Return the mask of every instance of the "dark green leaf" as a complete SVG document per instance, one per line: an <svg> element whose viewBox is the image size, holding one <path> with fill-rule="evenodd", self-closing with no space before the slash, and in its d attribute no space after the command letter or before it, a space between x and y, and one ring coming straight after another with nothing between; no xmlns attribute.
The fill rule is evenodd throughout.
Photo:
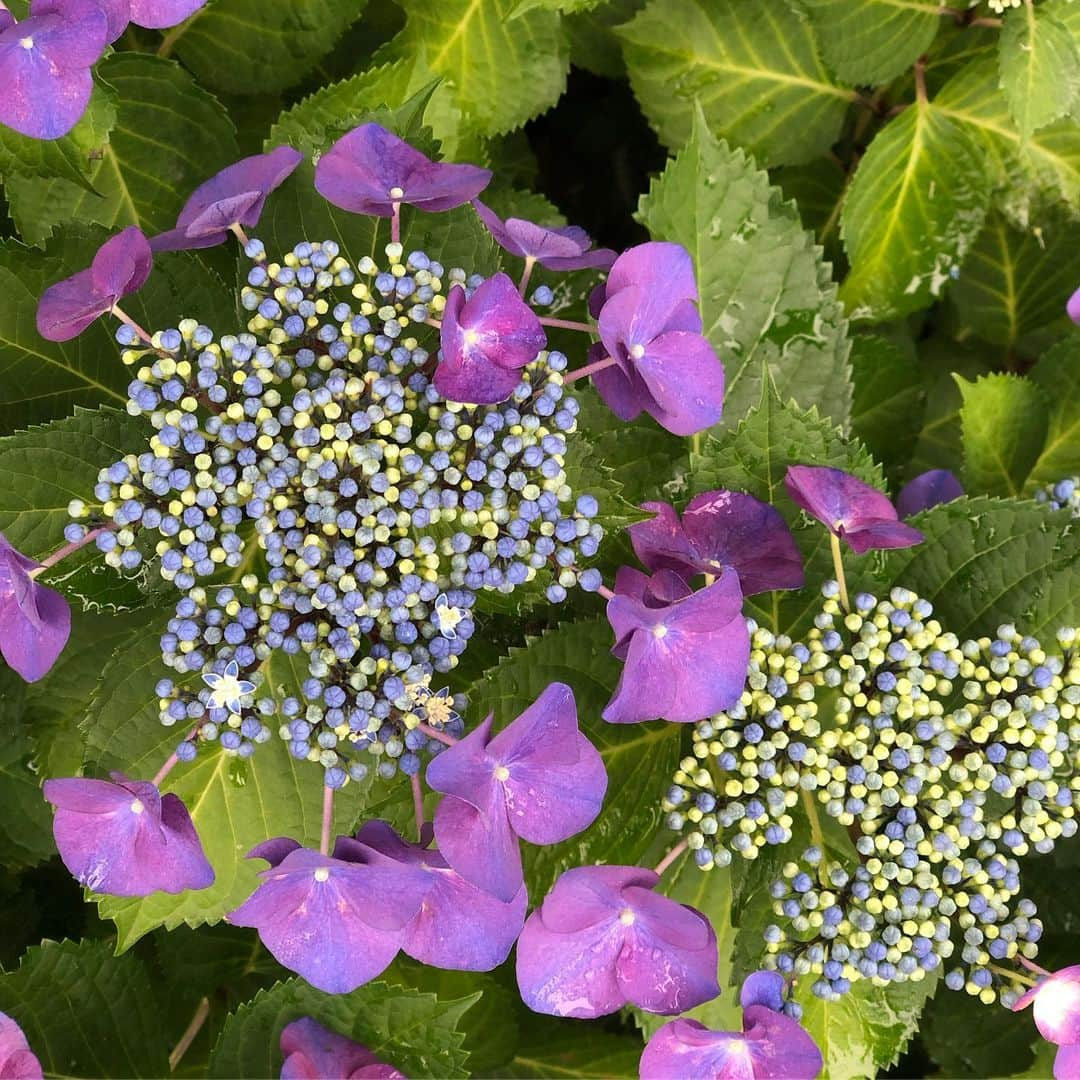
<svg viewBox="0 0 1080 1080"><path fill-rule="evenodd" d="M32 728L26 705L27 684L10 668L0 665L0 717L5 737L0 747L0 804L5 809L0 818L0 858L7 869L34 866L48 858L54 853L51 834L51 813L41 794L38 776L33 767L30 736Z"/></svg>
<svg viewBox="0 0 1080 1080"><path fill-rule="evenodd" d="M1061 342L1043 356L1031 371L1030 377L1041 388L1050 407L1046 441L1028 479L1029 487L1052 483L1069 476L1080 475L1080 337L1075 332L1066 340Z"/></svg>
<svg viewBox="0 0 1080 1080"><path fill-rule="evenodd" d="M643 1042L630 1036L613 1034L590 1024L544 1017L534 1017L524 1035L513 1059L494 1073L479 1073L474 1075L527 1080L550 1080L563 1077L581 1080L635 1080L639 1076L638 1065L643 1048Z"/></svg>

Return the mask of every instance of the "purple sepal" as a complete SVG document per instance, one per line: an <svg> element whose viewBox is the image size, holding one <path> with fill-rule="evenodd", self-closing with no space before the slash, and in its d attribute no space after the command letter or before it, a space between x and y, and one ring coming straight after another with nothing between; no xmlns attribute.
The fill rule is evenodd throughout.
<svg viewBox="0 0 1080 1080"><path fill-rule="evenodd" d="M1039 1032L1047 1041L1062 1046L1080 1044L1080 965L1073 965L1059 970L1042 979L1033 987L1024 993L1012 1006L1013 1011L1019 1011L1033 1003L1033 1016Z"/></svg>
<svg viewBox="0 0 1080 1080"><path fill-rule="evenodd" d="M468 881L452 868L440 852L407 842L387 822L370 821L359 830L356 840L374 854L376 866L381 858L412 867L426 881L427 893L420 910L405 928L403 948L407 954L424 964L456 970L490 971L505 961L523 926L528 901L525 886L521 886L510 901L504 902Z"/></svg>
<svg viewBox="0 0 1080 1080"><path fill-rule="evenodd" d="M1068 301L1066 307L1067 313L1071 320L1078 325L1080 325L1080 289L1077 289L1071 296Z"/></svg>
<svg viewBox="0 0 1080 1080"><path fill-rule="evenodd" d="M451 289L443 312L440 334L441 352L433 381L436 389L449 400L472 404L496 404L509 398L521 380L520 369L533 361L546 344L546 336L536 315L520 297L511 279L505 273L497 273L483 282L467 300L464 288L457 286Z"/></svg>
<svg viewBox="0 0 1080 1080"><path fill-rule="evenodd" d="M199 249L214 246L223 242L234 224L248 229L257 225L269 195L293 173L303 159L303 154L288 146L279 146L270 152L245 158L227 167L195 190L179 214L175 228L152 238L150 244L154 252Z"/></svg>
<svg viewBox="0 0 1080 1080"><path fill-rule="evenodd" d="M660 879L652 871L636 867L607 865L574 868L562 874L539 908L528 918L517 945L517 981L524 1003L535 1012L588 1019L614 1012L628 1003L657 1013L672 1014L691 1008L713 998L721 991L716 978L718 955L716 937L708 921L699 912L652 891Z"/></svg>
<svg viewBox="0 0 1080 1080"><path fill-rule="evenodd" d="M740 1006L744 1009L756 1005L763 1006L776 1012L782 1012L784 1007L785 980L781 973L774 971L760 970L752 973L745 978L740 989Z"/></svg>
<svg viewBox="0 0 1080 1080"><path fill-rule="evenodd" d="M62 595L51 588L37 582L31 573L41 565L20 553L0 533L0 653L9 666L28 682L34 682L42 678L52 667L68 641L71 624L70 608Z"/></svg>
<svg viewBox="0 0 1080 1080"><path fill-rule="evenodd" d="M557 844L591 825L600 812L607 785L606 771L598 751L579 730L573 691L564 684L552 682L529 708L492 738L492 716L462 740L433 759L427 769L428 786L445 794L434 818L436 842L447 860L465 879L504 901L510 901L522 887L522 871L517 836L536 844Z"/></svg>
<svg viewBox="0 0 1080 1080"><path fill-rule="evenodd" d="M214 871L208 862L186 806L175 794L162 795L154 784L114 773L112 781L76 778L49 779L43 785L44 798L57 808L53 823L54 838L64 865L80 883L92 891L115 896L146 896L158 890L172 894L209 887L214 881Z"/></svg>
<svg viewBox="0 0 1080 1080"><path fill-rule="evenodd" d="M279 1044L284 1060L280 1075L281 1080L358 1080L363 1077L375 1080L405 1080L404 1075L389 1065L382 1062L366 1047L336 1032L327 1029L310 1017L304 1017L289 1024L282 1030Z"/></svg>
<svg viewBox="0 0 1080 1080"><path fill-rule="evenodd" d="M1060 1046L1055 1056L1053 1071L1054 1080L1078 1080L1080 1076L1080 1044L1073 1044Z"/></svg>
<svg viewBox="0 0 1080 1080"><path fill-rule="evenodd" d="M896 509L886 495L852 475L835 468L794 465L789 467L785 476L785 487L795 503L847 543L857 555L870 550L908 547L922 542L924 538L921 532L899 521Z"/></svg>
<svg viewBox="0 0 1080 1080"><path fill-rule="evenodd" d="M907 518L937 505L950 502L963 496L964 491L960 482L951 471L943 469L936 469L922 473L907 484L897 496L895 507L900 517Z"/></svg>
<svg viewBox="0 0 1080 1080"><path fill-rule="evenodd" d="M669 569L688 580L699 574L718 576L728 569L736 571L744 596L775 589L794 589L803 587L804 579L801 554L782 516L772 507L748 494L725 491L713 491L700 494L691 500L681 518L669 504L660 502L645 503L641 508L657 514L652 520L631 525L628 530L635 553L650 570Z"/></svg>
<svg viewBox="0 0 1080 1080"><path fill-rule="evenodd" d="M148 240L137 226L129 226L103 244L95 256L90 268L50 286L41 296L36 313L36 325L41 336L52 341L65 341L77 336L124 297L138 291L146 281L152 269L153 257Z"/></svg>
<svg viewBox="0 0 1080 1080"><path fill-rule="evenodd" d="M394 203L407 204L432 212L455 208L475 198L491 181L491 171L473 165L436 163L379 124L369 123L355 128L340 139L320 158L315 170L315 186L321 195L335 205L355 213L384 217L392 216Z"/></svg>
<svg viewBox="0 0 1080 1080"><path fill-rule="evenodd" d="M90 68L100 57L108 41L109 21L95 0L35 0L26 19L16 24L9 12L0 26L0 122L25 136L49 140L61 137L73 128L85 111L94 87Z"/></svg>
<svg viewBox="0 0 1080 1080"><path fill-rule="evenodd" d="M20 1026L9 1016L0 1011L0 1078L7 1080L42 1080L43 1072L39 1061L31 1049Z"/></svg>
<svg viewBox="0 0 1080 1080"><path fill-rule="evenodd" d="M164 29L178 24L203 7L208 0L130 0L130 21L142 27L150 29Z"/></svg>
<svg viewBox="0 0 1080 1080"><path fill-rule="evenodd" d="M533 259L545 268L556 271L569 271L590 268L605 270L611 267L617 256L611 249L592 249L592 241L584 230L576 226L549 228L521 219L511 217L503 220L478 199L473 199L473 205L486 228L501 247L516 256Z"/></svg>
<svg viewBox="0 0 1080 1080"><path fill-rule="evenodd" d="M616 691L602 714L611 723L632 723L661 718L675 722L695 722L732 706L743 693L749 658L749 634L742 613L742 594L737 573L730 569L714 583L695 592L672 570L660 570L651 577L625 566L616 574L615 596L607 602L607 615L616 637L612 652L625 663Z"/></svg>

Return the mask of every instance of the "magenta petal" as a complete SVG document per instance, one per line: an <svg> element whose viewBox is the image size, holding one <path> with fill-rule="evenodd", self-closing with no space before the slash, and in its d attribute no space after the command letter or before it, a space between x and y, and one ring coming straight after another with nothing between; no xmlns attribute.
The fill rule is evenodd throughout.
<svg viewBox="0 0 1080 1080"><path fill-rule="evenodd" d="M653 871L644 868L615 865L599 865L573 868L563 873L543 901L541 909L546 927L554 932L569 934L608 921L626 906L622 898L625 889L635 887L651 889L660 881Z"/></svg>
<svg viewBox="0 0 1080 1080"><path fill-rule="evenodd" d="M1040 982L1034 989L1033 1017L1040 1033L1047 1041L1060 1045L1070 1045L1080 1043L1080 964L1059 970ZM1020 1008L1019 1001L1013 1008Z"/></svg>
<svg viewBox="0 0 1080 1080"><path fill-rule="evenodd" d="M162 29L176 25L204 6L207 0L130 0L130 21L145 28L152 29Z"/></svg>
<svg viewBox="0 0 1080 1080"><path fill-rule="evenodd" d="M328 1078L335 1080L347 1080L363 1067L382 1064L366 1047L336 1032L327 1029L310 1017L304 1017L287 1025L281 1032L280 1049L285 1058L280 1075L283 1080L317 1080Z"/></svg>
<svg viewBox="0 0 1080 1080"><path fill-rule="evenodd" d="M640 1080L750 1080L755 1080L755 1063L741 1034L730 1032L713 1032L696 1020L685 1018L669 1022L655 1032L646 1046L639 1063Z"/></svg>
<svg viewBox="0 0 1080 1080"><path fill-rule="evenodd" d="M4 570L0 566L0 652L8 664L27 682L35 682L48 673L66 645L70 635L71 617L69 605L62 595L47 586L32 582L25 600L19 605L13 596L4 600Z"/></svg>
<svg viewBox="0 0 1080 1080"><path fill-rule="evenodd" d="M10 1017L0 1011L0 1076L6 1080L42 1080L43 1074L40 1063L31 1050L23 1032L19 1025Z"/></svg>
<svg viewBox="0 0 1080 1080"><path fill-rule="evenodd" d="M645 409L649 401L648 393L638 373L634 370L626 371L621 364L616 363L594 373L590 378L600 396L615 415L625 421L636 419ZM602 359L608 354L602 344L596 344L588 350L588 362L593 363Z"/></svg>
<svg viewBox="0 0 1080 1080"><path fill-rule="evenodd" d="M25 28L33 19L35 47L41 48L56 69L89 68L99 60L103 52L111 22L98 0L30 0L30 18L20 25ZM46 20L45 16L54 16L54 20ZM39 18L42 29L38 29Z"/></svg>
<svg viewBox="0 0 1080 1080"><path fill-rule="evenodd" d="M548 685L536 700L508 725L488 742L487 752L495 760L508 766L542 759L548 765L572 765L579 759L579 749L573 737L578 733L577 709L572 689L566 684L555 682Z"/></svg>
<svg viewBox="0 0 1080 1080"><path fill-rule="evenodd" d="M439 849L451 867L468 881L503 901L509 902L516 896L524 880L518 839L510 827L506 807L500 792L491 791L488 805L479 809L452 795L445 796L439 804L434 817L435 838Z"/></svg>
<svg viewBox="0 0 1080 1080"><path fill-rule="evenodd" d="M591 250L591 241L585 231L577 227L549 228L518 218L507 218L504 223L488 206L475 199L473 204L480 218L497 243L512 254L521 257L532 258L548 269L569 271L588 267L606 269L611 266L616 256L614 252L607 249Z"/></svg>
<svg viewBox="0 0 1080 1080"><path fill-rule="evenodd" d="M1080 289L1077 289L1071 296L1068 301L1066 306L1066 310L1069 317L1074 323L1080 325Z"/></svg>
<svg viewBox="0 0 1080 1080"><path fill-rule="evenodd" d="M153 258L148 240L137 226L129 226L105 242L96 254L91 267L91 280L94 288L99 294L119 299L140 289L147 280L152 269Z"/></svg>
<svg viewBox="0 0 1080 1080"><path fill-rule="evenodd" d="M745 978L740 989L740 1006L744 1009L754 1005L760 1005L777 1012L782 1012L784 1005L785 979L779 972L762 970L751 973Z"/></svg>
<svg viewBox="0 0 1080 1080"><path fill-rule="evenodd" d="M743 1019L744 1036L750 1046L755 1062L755 1077L759 1080L815 1080L822 1070L824 1063L821 1052L811 1036L794 1020L763 1005L744 1006Z"/></svg>
<svg viewBox="0 0 1080 1080"><path fill-rule="evenodd" d="M886 495L852 475L835 468L794 465L788 468L785 477L785 485L790 496L797 505L835 533L855 517L866 518L896 519L896 510Z"/></svg>
<svg viewBox="0 0 1080 1080"><path fill-rule="evenodd" d="M924 536L920 531L893 518L854 518L840 529L840 535L857 555L870 550L892 549L910 547L923 542Z"/></svg>
<svg viewBox="0 0 1080 1080"><path fill-rule="evenodd" d="M901 517L906 518L937 505L952 501L963 496L964 491L960 482L951 471L943 469L935 469L923 473L916 477L903 488L896 499L896 509Z"/></svg>
<svg viewBox="0 0 1080 1080"><path fill-rule="evenodd" d="M1054 1080L1080 1080L1080 1044L1060 1046L1055 1056L1053 1067L1053 1074Z"/></svg>
<svg viewBox="0 0 1080 1080"><path fill-rule="evenodd" d="M701 334L673 331L659 335L646 345L644 355L634 363L657 406L649 412L663 427L677 435L692 435L714 425L721 418L724 390L724 369L711 344Z"/></svg>
<svg viewBox="0 0 1080 1080"><path fill-rule="evenodd" d="M246 858L258 858L267 861L271 867L275 867L281 863L287 855L303 846L298 841L284 836L267 840L255 846L246 854Z"/></svg>
<svg viewBox="0 0 1080 1080"><path fill-rule="evenodd" d="M652 241L629 249L618 257L611 269L606 285L606 292L609 297L629 286L638 285L668 295L672 301L698 300L698 293L692 260L686 249L675 243Z"/></svg>
<svg viewBox="0 0 1080 1080"><path fill-rule="evenodd" d="M431 760L426 773L427 782L434 790L457 797L479 809L488 805L495 790L494 763L488 755L487 748L494 717L490 713L484 721L466 736Z"/></svg>
<svg viewBox="0 0 1080 1080"><path fill-rule="evenodd" d="M649 570L669 569L688 579L704 571L699 567L703 558L686 533L679 515L671 505L663 502L646 502L640 508L655 514L651 520L633 523L627 529L635 555ZM709 569L709 573L716 573L716 569Z"/></svg>
<svg viewBox="0 0 1080 1080"><path fill-rule="evenodd" d="M107 18L107 42L112 43L124 32L130 20L131 6L130 0L95 0ZM36 7L40 7L42 0L38 0Z"/></svg>

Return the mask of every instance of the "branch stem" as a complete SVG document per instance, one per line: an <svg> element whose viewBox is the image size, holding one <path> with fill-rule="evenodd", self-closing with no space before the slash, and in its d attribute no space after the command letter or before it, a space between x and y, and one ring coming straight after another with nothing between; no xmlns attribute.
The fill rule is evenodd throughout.
<svg viewBox="0 0 1080 1080"><path fill-rule="evenodd" d="M110 523L88 531L82 540L71 542L66 544L41 561L40 566L32 572L31 576L35 576L45 570L50 568L62 560L90 543L99 535L105 532L115 531L117 525Z"/></svg>
<svg viewBox="0 0 1080 1080"><path fill-rule="evenodd" d="M830 542L834 569L839 587L841 604L845 612L850 612L850 605L842 559L839 537L830 530Z"/></svg>
<svg viewBox="0 0 1080 1080"><path fill-rule="evenodd" d="M425 823L425 816L423 800L423 793L419 773L410 776L413 799L415 819L419 842L423 843L423 831Z"/></svg>
<svg viewBox="0 0 1080 1080"><path fill-rule="evenodd" d="M459 741L452 736L429 725L422 722L417 725L417 729L430 738L432 738L448 746L453 746Z"/></svg>
<svg viewBox="0 0 1080 1080"><path fill-rule="evenodd" d="M169 1055L168 1061L170 1072L174 1072L206 1021L210 1010L210 1003L208 997L202 997L187 1027L175 1047Z"/></svg>
<svg viewBox="0 0 1080 1080"><path fill-rule="evenodd" d="M320 855L329 855L333 813L333 803L334 789L328 786L324 786L321 830L320 841Z"/></svg>
<svg viewBox="0 0 1080 1080"><path fill-rule="evenodd" d="M523 273L518 286L519 295L524 297L536 262L535 256L526 256L525 259Z"/></svg>
<svg viewBox="0 0 1080 1080"><path fill-rule="evenodd" d="M688 840L682 839L664 856L654 869L654 873L661 877L671 864L685 852L688 846Z"/></svg>
<svg viewBox="0 0 1080 1080"><path fill-rule="evenodd" d="M130 317L115 303L111 309L111 313L124 324L129 326L144 343L152 346L152 337L143 327Z"/></svg>
<svg viewBox="0 0 1080 1080"><path fill-rule="evenodd" d="M591 363L566 374L563 377L563 384L566 385L582 378L588 377L615 364L616 360L609 356L607 356L602 359Z"/></svg>
<svg viewBox="0 0 1080 1080"><path fill-rule="evenodd" d="M596 328L588 323L551 317L539 317L539 321L542 325L551 327L578 331L592 335L596 335Z"/></svg>

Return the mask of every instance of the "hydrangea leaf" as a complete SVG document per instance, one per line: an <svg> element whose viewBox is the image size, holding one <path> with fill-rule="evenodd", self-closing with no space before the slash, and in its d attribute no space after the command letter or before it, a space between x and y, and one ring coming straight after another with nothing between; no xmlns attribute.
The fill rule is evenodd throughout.
<svg viewBox="0 0 1080 1080"><path fill-rule="evenodd" d="M1032 488L1055 482L1068 476L1080 475L1080 336L1075 333L1046 353L1030 372L1030 377L1043 391L1050 405L1046 440L1028 479L1028 487Z"/></svg>
<svg viewBox="0 0 1080 1080"><path fill-rule="evenodd" d="M485 137L512 131L556 102L564 90L569 58L558 14L540 7L510 19L516 0L445 0L437 5L424 0L398 0L408 15L404 32L390 46L391 55L423 55L430 71L446 80L466 124Z"/></svg>
<svg viewBox="0 0 1080 1080"><path fill-rule="evenodd" d="M137 955L114 956L110 941L46 942L27 951L17 968L0 976L0 1010L17 1020L47 1075L90 1077L160 1077L168 1075L167 1050L162 1028L163 1009L146 965Z"/></svg>
<svg viewBox="0 0 1080 1080"><path fill-rule="evenodd" d="M573 14L591 11L604 4L608 0L517 0L516 4L509 13L509 18L513 19L534 9L539 9L566 14Z"/></svg>
<svg viewBox="0 0 1080 1080"><path fill-rule="evenodd" d="M632 1036L615 1034L594 1025L546 1017L532 1016L513 1059L499 1068L497 1076L513 1080L549 1080L553 1077L573 1077L579 1080L636 1080L643 1044Z"/></svg>
<svg viewBox="0 0 1080 1080"><path fill-rule="evenodd" d="M905 71L930 47L941 24L940 5L929 0L804 0L827 64L840 79L859 85L877 86L891 81Z"/></svg>
<svg viewBox="0 0 1080 1080"><path fill-rule="evenodd" d="M455 1078L466 1077L461 1020L481 996L477 994L451 1000L407 986L375 980L347 994L333 995L318 991L297 977L263 990L228 1016L212 1053L209 1076L220 1078L261 1078L279 1075L282 1061L279 1045L281 1030L289 1023L306 1015L366 1046L378 1059L393 1065L409 1077Z"/></svg>
<svg viewBox="0 0 1080 1080"><path fill-rule="evenodd" d="M1054 632L1061 625L1075 625L1080 613L1080 529L1065 511L1054 513L1034 502L979 497L964 498L935 507L913 519L926 538L923 544L907 549L881 554L877 573L883 585L901 584L930 601L943 625L961 637L989 634L1006 621L1036 635Z"/></svg>
<svg viewBox="0 0 1080 1080"><path fill-rule="evenodd" d="M681 243L691 252L697 274L704 331L726 367L725 410L728 424L742 417L760 399L765 368L784 397L794 395L804 407L814 406L840 424L847 423L851 399L847 327L829 269L811 235L804 230L797 211L748 156L710 134L699 111L689 144L673 158L642 200L639 215L655 238Z"/></svg>
<svg viewBox="0 0 1080 1080"><path fill-rule="evenodd" d="M1007 13L1000 39L1001 84L1020 135L1025 139L1038 129L1067 114L1080 94L1080 49L1069 30L1046 9L1027 3Z"/></svg>
<svg viewBox="0 0 1080 1080"><path fill-rule="evenodd" d="M813 230L815 236L833 270L833 275L837 280L846 272L847 262L840 236L840 214L850 178L842 164L834 157L824 157L804 165L787 167L775 171L774 178L787 198L795 201L804 225Z"/></svg>
<svg viewBox="0 0 1080 1080"><path fill-rule="evenodd" d="M842 233L852 269L839 293L854 318L878 321L894 318L926 307L939 297L954 267L961 264L983 223L990 196L981 156L961 125L919 101L887 125L874 139L854 175L842 212Z"/></svg>
<svg viewBox="0 0 1080 1080"><path fill-rule="evenodd" d="M602 617L563 624L509 651L509 655L466 691L470 701L470 714L480 717L493 710L500 726L523 712L552 681L562 681L575 691L580 728L601 753L608 775L608 789L603 810L594 825L563 843L544 847L522 845L529 896L541 898L566 868L592 862L634 864L648 849L662 820L659 799L676 767L680 756L681 734L679 724L610 725L599 717L617 682L622 665L608 653L613 641L608 623Z"/></svg>
<svg viewBox="0 0 1080 1080"><path fill-rule="evenodd" d="M1024 490L1025 482L1045 443L1048 428L1049 402L1038 385L1015 374L991 374L972 382L957 377L962 399L961 417L964 453L963 485L968 492L996 495L1018 495Z"/></svg>
<svg viewBox="0 0 1080 1080"><path fill-rule="evenodd" d="M117 94L115 124L87 176L94 190L85 190L64 179L44 181L30 176L11 176L5 185L12 215L24 239L37 244L47 238L59 224L67 222L97 223L111 228L138 224L147 234L170 229L192 189L239 156L235 130L224 108L176 63L151 56L129 52L114 54L98 66L99 75Z"/></svg>
<svg viewBox="0 0 1080 1080"><path fill-rule="evenodd" d="M211 0L187 20L166 34L161 53L166 56L174 52L195 75L201 85L229 94L250 95L285 89L298 83L328 53L347 29L362 14L367 0L275 0L271 5L252 0Z"/></svg>
<svg viewBox="0 0 1080 1080"><path fill-rule="evenodd" d="M765 165L794 164L810 161L826 151L837 138L848 108L858 95L834 82L822 64L810 24L784 0L762 0L751 5L734 0L653 0L620 31L631 84L644 112L666 146L681 147L690 136L696 100L700 102L711 131L749 149Z"/></svg>

